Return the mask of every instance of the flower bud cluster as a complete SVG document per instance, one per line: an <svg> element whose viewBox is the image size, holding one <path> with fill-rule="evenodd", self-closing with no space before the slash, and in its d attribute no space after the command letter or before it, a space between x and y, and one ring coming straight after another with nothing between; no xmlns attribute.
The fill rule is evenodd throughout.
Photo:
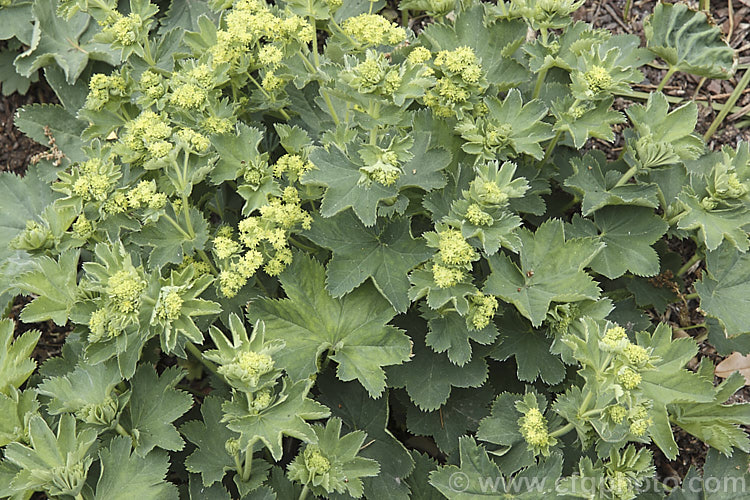
<svg viewBox="0 0 750 500"><path fill-rule="evenodd" d="M272 70L280 64L285 54L285 48L290 45L306 44L311 42L315 33L313 26L303 18L295 15L278 16L273 13L266 3L259 0L242 0L235 3L232 9L225 14L226 28L216 31L217 42L210 50L214 64L230 63L233 72L247 71L249 66L264 67L269 70L265 75L274 75Z"/></svg>
<svg viewBox="0 0 750 500"><path fill-rule="evenodd" d="M344 34L351 38L359 44L360 48L374 47L384 45L396 46L406 40L406 33L404 29L389 21L385 18L376 14L362 14L358 16L349 18L345 20L342 26Z"/></svg>
<svg viewBox="0 0 750 500"><path fill-rule="evenodd" d="M112 195L103 205L103 209L106 214L115 214L127 212L131 210L144 209L159 210L165 207L168 200L166 194L157 191L156 183L153 180L149 181L142 180L134 187L128 190L119 190Z"/></svg>
<svg viewBox="0 0 750 500"><path fill-rule="evenodd" d="M103 33L108 36L118 45L122 47L128 47L136 44L144 32L144 21L139 14L133 13L126 16L116 11L113 11L101 24Z"/></svg>
<svg viewBox="0 0 750 500"><path fill-rule="evenodd" d="M85 202L92 201L103 201L108 197L114 188L116 182L121 176L120 168L111 161L96 157L79 164L74 165L69 172L62 172L58 173L59 181L53 185L53 189L66 194L71 197L77 197Z"/></svg>
<svg viewBox="0 0 750 500"><path fill-rule="evenodd" d="M119 73L115 72L109 75L99 73L92 76L89 82L89 91L84 105L85 109L94 110L100 110L114 97L120 98L127 96L128 92L126 81Z"/></svg>
<svg viewBox="0 0 750 500"><path fill-rule="evenodd" d="M463 46L450 51L445 50L441 51L435 56L433 64L435 71L439 73L437 81L434 87L426 92L423 100L425 105L431 108L436 115L442 117L463 116L464 111L475 107L470 101L474 98L474 100L484 92L486 85L481 64L473 49L467 46Z"/></svg>
<svg viewBox="0 0 750 500"><path fill-rule="evenodd" d="M151 157L156 158L164 157L172 150L173 146L168 140L172 134L172 129L167 113L156 113L150 110L146 110L125 125L126 132L121 141L127 150L129 160L134 161Z"/></svg>
<svg viewBox="0 0 750 500"><path fill-rule="evenodd" d="M530 448L536 454L541 453L548 456L550 446L554 446L557 442L556 438L550 435L548 430L547 421L541 411L536 407L531 407L523 411L523 416L518 419L519 431Z"/></svg>
<svg viewBox="0 0 750 500"><path fill-rule="evenodd" d="M155 306L155 313L159 319L169 322L172 322L176 320L180 317L184 300L180 293L179 287L170 287L168 286L161 289L159 297Z"/></svg>
<svg viewBox="0 0 750 500"><path fill-rule="evenodd" d="M620 326L614 326L607 329L599 344L600 348L605 352L611 353L614 357L613 367L615 375L615 380L623 388L629 391L638 388L642 380L641 370L647 367L651 357L649 351L643 347L639 345L631 343L626 334L625 329Z"/></svg>
<svg viewBox="0 0 750 500"><path fill-rule="evenodd" d="M298 227L309 230L313 218L302 208L297 190L292 187L286 187L281 198L275 197L266 205L260 208L260 215L248 217L238 223L239 235L238 242L227 229L221 229L214 240L214 254L224 261L219 277L219 288L225 296L233 298L262 265L267 274L274 276L282 272L292 261L292 254L288 239L291 231Z"/></svg>
<svg viewBox="0 0 750 500"><path fill-rule="evenodd" d="M27 220L24 231L19 234L10 241L9 246L10 248L29 251L44 250L54 247L55 243L55 238L49 226L45 221L41 223L34 220Z"/></svg>
<svg viewBox="0 0 750 500"><path fill-rule="evenodd" d="M294 154L285 154L277 160L273 167L273 175L278 178L281 178L285 173L291 181L296 181L306 172L312 170L314 167L310 161L303 159L300 155Z"/></svg>
<svg viewBox="0 0 750 500"><path fill-rule="evenodd" d="M100 403L89 403L78 409L75 413L76 418L81 421L89 424L109 427L114 423L117 418L119 409L119 405L118 401L110 396L108 396Z"/></svg>
<svg viewBox="0 0 750 500"><path fill-rule="evenodd" d="M473 261L477 260L479 256L475 249L464 238L460 231L446 226L439 229L437 233L426 233L425 237L429 246L438 249L438 253L433 257L432 273L435 284L440 288L445 288L453 286L466 279L466 272L471 270Z"/></svg>
<svg viewBox="0 0 750 500"><path fill-rule="evenodd" d="M488 326L496 314L498 307L497 299L491 295L486 295L479 292L468 297L469 303L469 312L467 318L467 323L471 329L480 330Z"/></svg>

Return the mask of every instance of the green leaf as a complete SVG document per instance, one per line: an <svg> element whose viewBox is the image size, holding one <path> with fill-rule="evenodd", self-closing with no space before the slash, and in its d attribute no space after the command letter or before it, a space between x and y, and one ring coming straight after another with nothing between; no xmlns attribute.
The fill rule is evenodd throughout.
<svg viewBox="0 0 750 500"><path fill-rule="evenodd" d="M414 471L405 479L411 491L411 500L441 500L444 498L429 482L429 474L437 469L438 465L437 461L432 458L427 454L412 450L411 454L415 464Z"/></svg>
<svg viewBox="0 0 750 500"><path fill-rule="evenodd" d="M362 182L363 174L360 170L362 166L359 161L352 161L349 154L331 145L328 149L316 148L310 155L310 160L317 168L306 173L302 180L303 184L327 187L320 209L321 216L328 218L351 207L365 226L372 226L376 221L378 205L381 201L395 198L399 190L411 187L417 187L428 191L445 186L446 180L440 171L450 164L451 155L443 149L432 145L432 128L429 124L429 116L424 113L417 113L413 120L414 129L413 133L414 144L410 150L412 159L400 167L403 171L394 185L385 186L377 182ZM350 146L351 151L359 150L359 143Z"/></svg>
<svg viewBox="0 0 750 500"><path fill-rule="evenodd" d="M8 40L16 38L23 43L29 45L32 36L34 19L31 10L32 1L16 2L0 9L0 40Z"/></svg>
<svg viewBox="0 0 750 500"><path fill-rule="evenodd" d="M40 406L36 399L36 390L30 389L22 392L14 389L10 389L7 394L0 392L0 415L4 415L0 422L0 447L5 446L10 443L15 441L24 442L26 439L25 431L27 422L31 415L36 414ZM2 495L2 489L0 489L0 495Z"/></svg>
<svg viewBox="0 0 750 500"><path fill-rule="evenodd" d="M175 28L180 28L186 31L196 31L199 29L198 20L201 16L205 16L215 21L214 16L208 4L205 0L183 0L176 2L172 2L164 17L160 19L160 25L159 29L160 33L165 33L170 31Z"/></svg>
<svg viewBox="0 0 750 500"><path fill-rule="evenodd" d="M499 334L493 321L481 330L469 329L466 319L455 312L442 313L433 311L423 306L421 315L428 320L429 331L426 337L426 344L439 353L447 352L448 357L454 364L462 366L471 360L472 352L471 340L483 345L491 344Z"/></svg>
<svg viewBox="0 0 750 500"><path fill-rule="evenodd" d="M183 223L184 211L177 215L171 208L155 222L144 226L141 231L133 234L130 239L138 245L152 247L149 258L149 268L158 269L169 263L177 264L181 263L186 255L192 255L195 250L203 250L208 239L208 223L201 212L193 207L189 208L190 220L192 227L192 231ZM178 221L179 229L171 221Z"/></svg>
<svg viewBox="0 0 750 500"><path fill-rule="evenodd" d="M346 153L331 145L328 152L322 148L315 149L310 155L310 161L315 165L316 169L306 173L302 180L302 184L323 186L327 188L319 211L323 217L331 217L344 210L351 207L355 213L364 224L368 226L375 224L377 213L377 207L380 201L395 197L397 193L395 186L384 186L376 182L372 182L367 185L359 183L362 176L359 165L350 160Z"/></svg>
<svg viewBox="0 0 750 500"><path fill-rule="evenodd" d="M333 251L333 257L327 266L326 288L333 297L340 297L350 292L368 278L372 279L373 284L398 312L405 312L410 304L407 294L409 287L408 273L412 269L429 258L433 252L427 248L422 238L415 240L411 235L410 224L412 220L406 216L380 222L368 229L353 213L347 211L329 219L324 219L316 216L312 228L305 235L317 244Z"/></svg>
<svg viewBox="0 0 750 500"><path fill-rule="evenodd" d="M459 439L460 457L460 466L451 465L441 467L430 473L430 484L439 490L443 495L452 500L470 500L490 496L496 492L502 478L499 468L489 458L485 449L476 443L473 437L464 436Z"/></svg>
<svg viewBox="0 0 750 500"><path fill-rule="evenodd" d="M405 387L412 401L421 409L425 411L431 411L436 410L447 401L451 393L452 387L479 387L485 382L488 372L487 364L483 356L475 355L472 360L462 366L455 365L445 355L436 353L427 347L424 342L424 337L416 331L410 330L413 343L413 355L411 361L407 364L391 367L388 372L390 385L394 387Z"/></svg>
<svg viewBox="0 0 750 500"><path fill-rule="evenodd" d="M626 121L625 117L621 112L610 109L614 99L610 97L596 102L592 108L577 109L573 107L574 102L573 98L569 96L561 100L553 102L551 111L556 119L554 130L570 133L576 148L580 149L590 137L601 139L607 141L613 141L615 137L611 127Z"/></svg>
<svg viewBox="0 0 750 500"><path fill-rule="evenodd" d="M592 222L577 215L572 219L571 236L586 237L590 236L597 238L606 245L590 263L591 269L611 279L616 279L628 271L639 276L653 276L659 273L659 256L651 246L670 228L664 219L656 215L651 208L633 207L607 207L595 212Z"/></svg>
<svg viewBox="0 0 750 500"><path fill-rule="evenodd" d="M668 406L670 421L727 456L732 456L734 446L745 453L750 452L750 439L742 426L750 426L750 403L741 403L725 404L736 392L744 387L746 379L738 372L734 372L716 387L714 400L708 403L679 403ZM712 380L714 373L714 365L705 357L698 372L708 380Z"/></svg>
<svg viewBox="0 0 750 500"><path fill-rule="evenodd" d="M481 60L482 69L486 72L488 81L492 82L502 90L516 86L528 79L528 73L510 54L525 39L527 30L525 23L519 20L502 20L494 22L485 22L484 5L476 3L458 14L452 26L440 23L431 24L419 35L434 52L442 50L452 50L462 46L470 46Z"/></svg>
<svg viewBox="0 0 750 500"><path fill-rule="evenodd" d="M359 456L373 459L382 465L378 476L363 479L365 498L374 498L381 496L396 500L407 500L409 491L403 480L411 471L414 465L411 456L404 446L387 428L389 417L388 397L372 400L362 386L354 382L342 382L327 374L318 379L317 386L321 393L320 402L331 408L334 416L341 418L345 426L351 430L362 430L367 433L369 445L360 451Z"/></svg>
<svg viewBox="0 0 750 500"><path fill-rule="evenodd" d="M709 78L729 79L734 73L736 64L734 51L724 39L721 29L710 21L704 12L690 10L686 4L680 3L672 4L659 2L655 7L653 14L646 19L643 27L647 42L647 48L665 61L671 69Z"/></svg>
<svg viewBox="0 0 750 500"><path fill-rule="evenodd" d="M744 206L715 210L707 210L696 196L683 191L678 198L680 203L685 211L680 217L677 228L687 230L697 230L698 237L708 251L715 251L721 244L725 239L740 251L745 253L750 247L750 242L748 238L746 228L750 227L750 210Z"/></svg>
<svg viewBox="0 0 750 500"><path fill-rule="evenodd" d="M179 498L177 487L165 480L169 467L169 461L167 453L160 451L152 451L143 457L131 452L131 443L129 439L121 436L117 436L112 439L108 448L99 451L101 470L100 476L96 486L95 500L126 500L134 498L150 498L162 500L175 499Z"/></svg>
<svg viewBox="0 0 750 500"><path fill-rule="evenodd" d="M515 311L507 311L498 321L498 326L501 333L499 341L495 345L490 355L493 359L504 361L514 355L517 367L517 375L519 380L531 383L540 377L542 381L549 385L559 384L565 376L565 368L559 356L551 353L550 348L552 341L540 330L534 328Z"/></svg>
<svg viewBox="0 0 750 500"><path fill-rule="evenodd" d="M377 476L380 470L379 464L374 460L357 456L366 438L366 433L360 430L351 432L341 437L340 434L342 422L339 418L330 418L325 426L315 426L314 430L317 437L317 444L312 448L308 445L288 467L288 475L290 479L301 482L311 489L313 494L320 496L327 496L335 491L342 494L346 493L353 498L360 498L363 493L363 487L362 478ZM322 478L322 473L314 469L309 469L307 451L313 451L317 456L325 459L329 465L328 470Z"/></svg>
<svg viewBox="0 0 750 500"><path fill-rule="evenodd" d="M750 254L738 252L735 248L725 243L716 250L707 253L706 262L707 275L693 285L699 295L701 308L706 314L719 320L727 336L732 336L750 332Z"/></svg>
<svg viewBox="0 0 750 500"><path fill-rule="evenodd" d="M293 262L279 277L287 298L279 300L263 299L251 302L248 313L252 321L262 319L266 324L266 339L280 339L286 341L286 348L278 354L279 365L285 368L288 374L296 380L306 378L317 372L321 354L330 350L328 357L338 363L337 375L342 381L359 380L373 398L379 396L385 387L385 374L382 367L402 363L408 360L410 352L410 340L401 330L385 324L393 317L395 312L388 302L379 295L371 285L365 284L341 299L335 299L324 291L324 267L304 254L295 254Z"/></svg>
<svg viewBox="0 0 750 500"><path fill-rule="evenodd" d="M309 379L291 383L288 378L283 378L283 387L276 398L276 402L260 412L248 409L246 398L243 394L239 401L234 399L223 404L222 408L225 414L223 421L228 422L228 428L241 434L240 447L246 447L260 441L268 448L276 462L283 457L282 440L284 436L291 436L307 443L316 442L317 438L312 426L305 421L327 418L331 413L325 406L307 397L313 382Z"/></svg>
<svg viewBox="0 0 750 500"><path fill-rule="evenodd" d="M36 361L29 358L42 334L37 330L27 331L14 340L13 334L15 325L11 319L1 319L0 324L0 394L12 395L12 388L17 389L29 378L36 368Z"/></svg>
<svg viewBox="0 0 750 500"><path fill-rule="evenodd" d="M107 44L94 42L91 38L100 30L89 14L77 13L68 20L58 16L56 10L56 2L34 2L32 9L35 19L30 48L16 58L15 65L16 69L20 74L28 76L39 68L52 64L58 64L64 71L68 83L73 84L83 71L90 60L103 61L113 66L118 64L120 59L118 53Z"/></svg>
<svg viewBox="0 0 750 500"><path fill-rule="evenodd" d="M237 126L237 133L224 134L212 137L211 141L219 155L219 159L211 172L211 180L215 185L225 181L237 179L248 166L255 165L262 160L262 156L258 149L259 144L263 138L263 133L258 129L239 122Z"/></svg>
<svg viewBox="0 0 750 500"><path fill-rule="evenodd" d="M190 500L231 500L230 494L222 484L216 483L209 487L206 487L201 480L199 475L195 474L189 474L189 490ZM264 500L275 500L276 496L271 494L267 497L259 497Z"/></svg>
<svg viewBox="0 0 750 500"><path fill-rule="evenodd" d="M715 450L709 449L707 453L702 478L695 467L691 466L681 485L674 488L668 497L669 500L743 500L748 497L750 477L748 466L750 457L747 453L734 452L731 457L725 457Z"/></svg>
<svg viewBox="0 0 750 500"><path fill-rule="evenodd" d="M592 150L581 158L575 158L570 161L575 173L566 179L564 184L574 189L583 195L582 208L582 215L587 216L605 206L614 205L631 205L654 208L659 207L658 194L658 186L654 184L627 184L615 187L622 173L607 163L605 155L600 151Z"/></svg>
<svg viewBox="0 0 750 500"><path fill-rule="evenodd" d="M181 426L180 431L189 441L196 445L197 449L185 460L185 467L189 472L201 474L203 486L210 486L216 482L221 481L226 471L233 470L235 466L233 458L226 450L225 443L232 438L236 438L236 434L228 429L225 424L221 423L222 413L221 406L223 401L220 397L210 396L205 398L201 406L202 421L198 420L191 420Z"/></svg>
<svg viewBox="0 0 750 500"><path fill-rule="evenodd" d="M485 293L496 295L506 301L515 305L521 314L531 320L532 325L536 327L540 326L552 301L559 302L572 302L588 299L598 299L600 291L595 282L583 270L605 245L591 238L579 238L566 240L562 220L550 220L543 223L534 234L525 228L518 231L522 242L520 253L520 268L504 254L492 255L488 260L492 271L485 285Z"/></svg>
<svg viewBox="0 0 750 500"><path fill-rule="evenodd" d="M440 407L439 411L424 412L413 405L407 406L406 424L409 431L416 435L432 437L442 452L449 455L458 449L459 438L464 435L476 431L481 420L489 414L489 409L494 393L488 386L475 389L456 389L445 404Z"/></svg>
<svg viewBox="0 0 750 500"><path fill-rule="evenodd" d="M117 404L116 397L113 402L113 390L122 380L117 362L106 362L93 365L81 362L77 365L73 371L61 376L46 379L38 387L38 392L51 398L47 406L50 414L55 415L65 412L75 413L83 409L89 409L96 406L103 406L109 403L114 403L114 411L102 417L107 421L87 421L87 423L96 423L109 426L115 424L117 415L123 408ZM123 398L123 405L128 399ZM79 415L79 419L83 420Z"/></svg>
<svg viewBox="0 0 750 500"><path fill-rule="evenodd" d="M86 428L77 433L75 417L65 413L59 420L56 435L50 428L45 420L39 414L31 416L28 425L29 447L13 441L4 448L5 460L21 469L11 483L12 490L46 491L53 496L69 495L74 496L79 494L85 483L86 476L93 460L89 453L96 440L97 432L92 428Z"/></svg>
<svg viewBox="0 0 750 500"><path fill-rule="evenodd" d="M159 376L151 364L141 364L131 381L132 394L130 399L128 411L123 414L124 425L128 428L134 440L135 452L143 458L155 447L173 451L181 450L185 444L173 423L192 407L193 399L190 394L174 388L185 375L177 366L168 368Z"/></svg>
<svg viewBox="0 0 750 500"><path fill-rule="evenodd" d="M86 127L85 123L79 120L66 109L59 105L41 104L31 104L18 110L14 123L25 134L40 144L47 145L50 139L45 134L45 127L48 127L55 140L55 144L65 155L68 161L73 162L85 161L87 156L83 149L85 144L81 139L81 135Z"/></svg>
<svg viewBox="0 0 750 500"><path fill-rule="evenodd" d="M683 368L688 361L698 352L698 346L692 338L684 338L672 340L672 328L664 323L660 323L652 335L644 331L636 334L637 344L647 349L652 349L651 355L661 359L652 362L654 369L642 371L642 380L639 386L645 399L653 401L653 407L649 413L654 419L649 431L654 441L669 459L673 460L679 451L672 434L667 412L667 405L679 402L711 402L714 398L714 389L712 383L699 375Z"/></svg>
<svg viewBox="0 0 750 500"><path fill-rule="evenodd" d="M58 262L45 255L34 261L34 270L25 273L18 277L14 285L24 293L38 295L35 299L22 310L21 317L22 321L29 323L45 321L51 319L59 326L63 326L67 323L72 307L76 304L78 286L77 285L77 275L79 256L79 251L67 250L60 254Z"/></svg>

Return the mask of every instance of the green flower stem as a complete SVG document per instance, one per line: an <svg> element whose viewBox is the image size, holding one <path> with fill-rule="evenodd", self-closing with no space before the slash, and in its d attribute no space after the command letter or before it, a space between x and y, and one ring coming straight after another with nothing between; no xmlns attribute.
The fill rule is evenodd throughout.
<svg viewBox="0 0 750 500"><path fill-rule="evenodd" d="M318 45L316 20L313 16L309 16L309 21L313 28L314 32L312 42L312 50L315 67L316 69L320 66L319 60ZM308 0L309 8L312 11L312 6L313 0Z"/></svg>
<svg viewBox="0 0 750 500"><path fill-rule="evenodd" d="M678 270L677 275L677 276L681 276L685 274L691 266L692 267L699 259L700 261L700 257L701 256L696 253Z"/></svg>
<svg viewBox="0 0 750 500"><path fill-rule="evenodd" d="M581 406L578 413L581 418L588 416L588 414L595 411L597 412L601 412L601 410L591 410L591 412L587 412L586 409L590 403L593 398L593 392L588 392L581 404ZM570 422L562 427L550 433L550 437L558 437L563 435L567 433L576 426ZM609 363L608 359L605 364Z"/></svg>
<svg viewBox="0 0 750 500"><path fill-rule="evenodd" d="M274 100L272 97L259 83L248 71L246 74L251 82L255 85L257 89L261 91L264 96L270 101L273 102ZM286 120L290 120L290 117L283 108L278 109L278 111Z"/></svg>
<svg viewBox="0 0 750 500"><path fill-rule="evenodd" d="M245 460L244 465L241 476L243 482L247 482L250 477L252 468L252 464L253 448L251 444L246 448L245 455Z"/></svg>
<svg viewBox="0 0 750 500"><path fill-rule="evenodd" d="M696 292L693 293L682 295L682 299L686 300L685 301L694 299L698 299L700 298L698 293Z"/></svg>
<svg viewBox="0 0 750 500"><path fill-rule="evenodd" d="M235 469L237 473L241 478L243 471L243 465L240 459L239 455L234 455L233 457L235 464Z"/></svg>
<svg viewBox="0 0 750 500"><path fill-rule="evenodd" d="M289 235L288 240L288 241L297 247L310 253L314 253L318 251L318 250L308 245L306 245L300 242L294 238L290 236Z"/></svg>
<svg viewBox="0 0 750 500"><path fill-rule="evenodd" d="M746 69L745 72L730 96L719 113L711 124L709 128L703 136L704 141L708 142L726 117L730 112L741 95L750 82L750 69Z"/></svg>
<svg viewBox="0 0 750 500"><path fill-rule="evenodd" d="M306 484L305 484L298 498L298 500L303 500L307 498L309 491L308 485Z"/></svg>
<svg viewBox="0 0 750 500"><path fill-rule="evenodd" d="M132 440L132 436L124 429L120 423L117 423L115 429L116 432L121 436L126 437Z"/></svg>
<svg viewBox="0 0 750 500"><path fill-rule="evenodd" d="M673 74L676 72L676 68L672 67L670 67L667 71L660 83L658 85L656 89L657 92L661 92L664 87Z"/></svg>
<svg viewBox="0 0 750 500"><path fill-rule="evenodd" d="M201 259L207 264L208 264L211 270L214 275L218 275L219 273L218 269L217 269L204 250L198 250L197 252Z"/></svg>
<svg viewBox="0 0 750 500"><path fill-rule="evenodd" d="M320 86L320 91L335 125L339 126L340 121L327 91ZM305 56L301 51L299 52L301 59L307 68L311 73L316 74L319 72L318 68L311 63L310 62L307 56ZM317 56L317 51L315 53Z"/></svg>
<svg viewBox="0 0 750 500"><path fill-rule="evenodd" d="M622 186L628 182L638 170L638 166L633 166L627 171L622 176L617 182L614 187L618 187Z"/></svg>
<svg viewBox="0 0 750 500"><path fill-rule="evenodd" d="M84 500L84 498L80 492L75 496L75 499L78 500Z"/></svg>
<svg viewBox="0 0 750 500"><path fill-rule="evenodd" d="M163 217L179 231L182 235L188 239L192 239L193 237L189 235L175 219L170 216L166 214L163 214Z"/></svg>
<svg viewBox="0 0 750 500"><path fill-rule="evenodd" d="M155 67L156 63L152 55L150 47L150 43L148 37L145 40L142 46L144 53L144 59L150 67Z"/></svg>
<svg viewBox="0 0 750 500"><path fill-rule="evenodd" d="M573 423L569 423L564 426L554 431L549 434L550 437L555 437L555 438L563 435L566 434L575 427Z"/></svg>
<svg viewBox="0 0 750 500"><path fill-rule="evenodd" d="M548 68L544 67L538 74L535 86L532 95L532 99L535 99L539 97L546 75L548 71Z"/></svg>
<svg viewBox="0 0 750 500"><path fill-rule="evenodd" d="M563 131L559 129L548 145L545 152L543 159L537 164L537 168L541 168L547 163L551 156L551 154L562 135Z"/></svg>
<svg viewBox="0 0 750 500"><path fill-rule="evenodd" d="M220 378L225 381L224 377L219 373L216 365L212 362L204 358L201 350L191 342L187 341L185 345L186 349L211 372Z"/></svg>
<svg viewBox="0 0 750 500"><path fill-rule="evenodd" d="M680 327L681 330L688 330L700 328L705 328L708 326L707 325L704 321L703 323L692 325L685 327Z"/></svg>

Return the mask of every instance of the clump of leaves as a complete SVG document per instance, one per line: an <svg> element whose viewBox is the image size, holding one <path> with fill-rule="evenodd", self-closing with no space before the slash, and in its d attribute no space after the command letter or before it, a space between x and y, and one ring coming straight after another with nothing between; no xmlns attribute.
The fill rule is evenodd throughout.
<svg viewBox="0 0 750 500"><path fill-rule="evenodd" d="M571 21L581 2L529 0L494 3L441 1L401 1L401 12L426 12L432 19L419 34L378 13L384 2L221 0L183 2L36 0L0 5L0 17L32 12L33 23L3 37L34 40L14 64L27 77L42 68L63 105L26 107L18 113L17 126L40 142L50 133L64 156L32 166L25 178L0 173L0 299L4 308L19 293L31 297L19 315L23 322L51 321L71 329L61 355L37 367L30 357L40 333L32 330L14 338L12 320L0 320L0 497L25 498L38 491L52 497L99 498L472 498L483 496L632 499L648 485L656 498L669 492L655 480L651 447L674 459L680 452L671 426L678 426L712 447L702 478L693 470L687 479L705 486L725 473L742 482L750 445L743 429L750 421L748 405L728 403L742 384L738 374L715 387L712 364L704 359L696 373L687 368L698 351L694 339L675 337L669 324L649 320L675 300L699 300L713 341L723 352L747 345L750 268L750 154L746 143L712 153L695 133L697 106L692 101L672 107L660 91L622 112L612 109L613 100L644 78L640 68L658 56L674 71L727 79L734 71L734 54L705 16L680 5L659 4L646 27L647 43ZM616 123L623 127L624 150L617 160L586 147L589 139L614 140ZM684 266L664 242L692 239L697 255ZM707 268L690 291L680 276L699 259ZM695 492L673 488L670 498Z"/></svg>

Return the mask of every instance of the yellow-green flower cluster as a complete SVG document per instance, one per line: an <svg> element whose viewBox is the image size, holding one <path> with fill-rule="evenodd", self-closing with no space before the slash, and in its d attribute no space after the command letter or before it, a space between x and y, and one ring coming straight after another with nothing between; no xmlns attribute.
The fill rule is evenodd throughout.
<svg viewBox="0 0 750 500"><path fill-rule="evenodd" d="M488 326L496 314L498 307L497 299L491 295L487 295L480 292L468 297L470 309L467 318L467 322L470 328L480 330Z"/></svg>
<svg viewBox="0 0 750 500"><path fill-rule="evenodd" d="M165 287L160 293L159 299L155 307L155 311L158 318L167 321L174 321L180 317L181 312L184 301L178 290L170 287Z"/></svg>
<svg viewBox="0 0 750 500"><path fill-rule="evenodd" d="M607 411L610 418L615 424L619 424L623 422L628 413L626 408L620 405L613 405L608 407Z"/></svg>
<svg viewBox="0 0 750 500"><path fill-rule="evenodd" d="M476 226L490 226L494 224L494 218L488 213L483 211L479 205L473 202L468 208L466 212L466 219L472 224Z"/></svg>
<svg viewBox="0 0 750 500"><path fill-rule="evenodd" d="M403 42L406 38L406 33L404 29L389 21L385 18L376 14L363 14L346 19L342 25L343 32L349 37L353 39L363 48L384 45L396 45Z"/></svg>
<svg viewBox="0 0 750 500"><path fill-rule="evenodd" d="M547 426L547 421L539 409L533 407L528 409L518 421L520 431L524 439L530 447L536 450L543 452L556 443L556 439L550 435Z"/></svg>
<svg viewBox="0 0 750 500"><path fill-rule="evenodd" d="M482 80L483 74L481 65L473 49L467 46L463 46L450 51L443 50L436 55L434 61L434 67L442 73L442 77L438 78L436 85L425 93L424 102L437 116L448 117L457 115L460 110L466 107L471 107L469 103L470 99L480 95L483 91L485 86Z"/></svg>
<svg viewBox="0 0 750 500"><path fill-rule="evenodd" d="M91 110L101 110L110 100L114 96L121 97L127 95L127 86L124 78L116 72L110 75L98 74L93 75L89 82L89 90L84 107Z"/></svg>
<svg viewBox="0 0 750 500"><path fill-rule="evenodd" d="M228 260L219 275L219 288L225 296L233 298L262 265L265 272L272 276L280 274L292 261L292 252L288 242L289 232L297 227L307 229L311 228L312 218L301 206L298 191L292 187L286 187L281 198L275 197L266 205L260 208L260 215L246 218L239 222L239 244L227 229L221 229L214 241L214 249L217 257Z"/></svg>
<svg viewBox="0 0 750 500"><path fill-rule="evenodd" d="M613 85L613 79L608 70L600 65L595 65L587 71L583 73L583 77L590 91L595 95L603 92L607 92Z"/></svg>
<svg viewBox="0 0 750 500"><path fill-rule="evenodd" d="M225 16L226 28L217 32L217 42L210 50L214 63L229 63L234 67L245 65L253 62L272 67L280 63L284 52L276 45L265 45L264 42L274 42L282 46L297 42L306 44L312 41L314 34L314 29L306 20L296 15L277 17L264 2L257 0L240 0ZM257 61L251 61L253 49L258 49Z"/></svg>
<svg viewBox="0 0 750 500"><path fill-rule="evenodd" d="M410 64L415 65L422 64L430 60L432 56L430 50L422 46L418 46L413 49L407 56L407 60Z"/></svg>
<svg viewBox="0 0 750 500"><path fill-rule="evenodd" d="M166 87L163 76L149 69L148 71L143 72L138 82L138 85L141 92L150 99L155 100L160 98L166 93Z"/></svg>
<svg viewBox="0 0 750 500"><path fill-rule="evenodd" d="M153 181L148 181L142 180L134 187L126 191L117 191L105 202L103 209L106 214L113 214L124 213L130 210L145 208L156 210L164 208L168 200L166 194L157 191L156 183Z"/></svg>
<svg viewBox="0 0 750 500"><path fill-rule="evenodd" d="M206 151L210 146L210 140L204 135L189 128L181 128L176 134L178 139L187 145L193 152L202 153Z"/></svg>
<svg viewBox="0 0 750 500"><path fill-rule="evenodd" d="M643 406L639 406L635 411L630 420L629 432L635 436L640 437L644 436L653 422L653 421L648 415L648 409Z"/></svg>
<svg viewBox="0 0 750 500"><path fill-rule="evenodd" d="M94 227L92 221L86 218L85 214L82 213L71 226L74 234L78 237L82 239L88 239L92 235L94 231Z"/></svg>
<svg viewBox="0 0 750 500"><path fill-rule="evenodd" d="M607 329L602 340L602 349L607 352L617 352L622 350L629 342L625 329L620 326L615 326Z"/></svg>
<svg viewBox="0 0 750 500"><path fill-rule="evenodd" d="M208 65L204 64L199 64L191 67L184 67L178 72L174 74L170 82L170 89L169 102L175 106L187 110L200 109L207 103L210 89L211 91L215 85L213 74Z"/></svg>
<svg viewBox="0 0 750 500"><path fill-rule="evenodd" d="M627 367L622 367L617 375L617 380L625 389L630 390L634 389L639 386L642 380L642 376L637 372L631 368Z"/></svg>
<svg viewBox="0 0 750 500"><path fill-rule="evenodd" d="M95 200L100 201L105 200L114 187L115 181L120 175L115 166L110 162L106 162L99 158L91 158L73 169L72 178L71 194L79 197L85 201Z"/></svg>
<svg viewBox="0 0 750 500"><path fill-rule="evenodd" d="M312 476L326 474L330 469L330 461L323 456L319 448L314 445L308 445L303 453L303 455L305 466Z"/></svg>
<svg viewBox="0 0 750 500"><path fill-rule="evenodd" d="M293 181L297 179L306 172L314 168L313 164L309 161L305 161L300 155L294 154L285 154L277 160L273 167L273 175L280 179L285 172Z"/></svg>
<svg viewBox="0 0 750 500"><path fill-rule="evenodd" d="M140 15L133 13L125 16L118 12L114 11L103 22L102 32L110 36L121 46L126 47L134 45L138 40L141 35L143 24L143 20Z"/></svg>
<svg viewBox="0 0 750 500"><path fill-rule="evenodd" d="M434 281L439 288L445 288L453 286L466 278L465 272L471 269L471 263L479 258L476 251L466 240L459 230L447 228L437 233L437 243L438 253L433 259L434 264L432 268Z"/></svg>
<svg viewBox="0 0 750 500"><path fill-rule="evenodd" d="M140 295L146 287L147 283L139 274L136 270L131 268L119 270L109 278L106 290L109 298L116 306L118 311L126 314L136 312L140 302Z"/></svg>
<svg viewBox="0 0 750 500"><path fill-rule="evenodd" d="M156 158L163 157L171 151L173 145L166 140L172 135L172 129L170 125L168 116L163 113L156 113L150 110L145 110L137 117L126 125L126 133L122 139L122 143L130 150L138 156L148 154Z"/></svg>
<svg viewBox="0 0 750 500"><path fill-rule="evenodd" d="M218 368L218 372L226 377L230 380L236 380L251 386L257 386L259 382L260 377L274 370L275 364L272 358L267 354L250 351L241 351L232 363L222 365ZM270 401L270 392L267 397Z"/></svg>

